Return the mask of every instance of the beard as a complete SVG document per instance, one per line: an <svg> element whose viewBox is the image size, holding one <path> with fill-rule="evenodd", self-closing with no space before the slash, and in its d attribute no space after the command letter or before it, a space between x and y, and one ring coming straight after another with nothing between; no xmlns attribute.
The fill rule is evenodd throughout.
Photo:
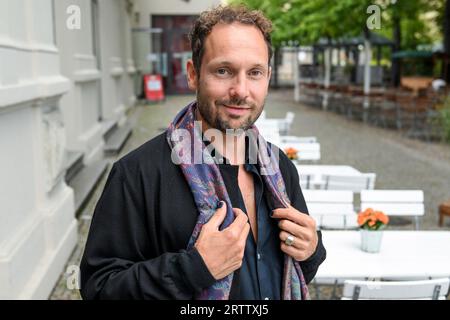
<svg viewBox="0 0 450 320"><path fill-rule="evenodd" d="M247 130L254 124L261 114L264 108L265 100L261 106L259 106L255 103L250 103L238 98L233 98L230 100L215 100L211 106L208 102L208 99L202 95L200 89L197 94L197 108L204 121L208 124L209 127L225 132L230 129L235 130ZM229 115L230 121L220 112L219 108L225 105L245 106L250 108L250 113L247 117ZM233 127L230 122L231 119L240 120L239 124Z"/></svg>

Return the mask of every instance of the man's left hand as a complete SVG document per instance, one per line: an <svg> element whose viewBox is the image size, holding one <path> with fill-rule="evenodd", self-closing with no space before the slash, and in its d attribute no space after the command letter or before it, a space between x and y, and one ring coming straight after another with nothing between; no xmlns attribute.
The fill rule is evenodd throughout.
<svg viewBox="0 0 450 320"><path fill-rule="evenodd" d="M312 217L297 210L290 205L289 208L274 209L272 217L280 220L278 224L281 231L279 235L281 240L281 250L298 261L303 261L308 259L315 252L318 242L318 237L316 229L316 222ZM285 242L289 235L294 237L292 245L287 245Z"/></svg>

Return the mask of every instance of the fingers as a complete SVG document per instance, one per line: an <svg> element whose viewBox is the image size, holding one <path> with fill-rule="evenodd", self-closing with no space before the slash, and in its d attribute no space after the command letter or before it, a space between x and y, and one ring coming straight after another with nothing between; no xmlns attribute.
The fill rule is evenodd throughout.
<svg viewBox="0 0 450 320"><path fill-rule="evenodd" d="M303 261L308 259L310 255L307 250L302 247L300 248L294 247L293 245L289 246L282 242L280 247L283 252L292 257L297 261Z"/></svg>
<svg viewBox="0 0 450 320"><path fill-rule="evenodd" d="M248 222L248 218L246 214L241 210L236 208L232 208L233 212L235 215L235 219L232 224L231 224L225 229L221 231L226 234L229 238L230 239L234 239L234 241L239 241L247 237L250 226ZM245 239L244 242L245 244Z"/></svg>
<svg viewBox="0 0 450 320"><path fill-rule="evenodd" d="M251 224L247 223L244 226L244 227L241 233L239 241L245 245L246 241L247 238L250 230L250 225Z"/></svg>
<svg viewBox="0 0 450 320"><path fill-rule="evenodd" d="M226 216L227 205L225 201L220 201L218 208L214 214L211 218L206 225L210 225L213 228L218 230L220 225L221 225L224 220Z"/></svg>
<svg viewBox="0 0 450 320"><path fill-rule="evenodd" d="M294 222L299 225L306 227L315 228L315 222L313 218L306 214L301 212L294 208L294 207L290 206L289 208L281 208L273 210L272 218L282 219L286 219Z"/></svg>
<svg viewBox="0 0 450 320"><path fill-rule="evenodd" d="M298 261L303 261L309 258L312 254L311 250L311 246L310 246L308 241L303 240L300 238L294 236L284 231L280 231L280 238L281 242L280 245L280 249L285 253L292 257ZM293 242L288 246L285 242L289 235L293 236Z"/></svg>
<svg viewBox="0 0 450 320"><path fill-rule="evenodd" d="M226 217L227 205L225 201L220 201L219 205L217 210L205 226L207 225L217 230L218 230L221 225ZM236 232L241 233L246 224L248 224L248 218L246 214L240 209L236 208L232 208L232 210L235 215L235 219L233 222L227 229L231 229Z"/></svg>
<svg viewBox="0 0 450 320"><path fill-rule="evenodd" d="M233 212L235 215L235 219L231 225L229 226L232 228L236 228L240 230L242 230L247 223L248 225L248 217L241 209L237 208L232 208Z"/></svg>
<svg viewBox="0 0 450 320"><path fill-rule="evenodd" d="M284 220L279 221L278 225L281 230L293 235L298 238L305 240L309 240L310 229L307 228L299 225L291 221L283 219Z"/></svg>
<svg viewBox="0 0 450 320"><path fill-rule="evenodd" d="M289 236L293 236L293 242L290 246L300 249L305 247L305 241L301 238L294 235L288 232L282 231L279 233L279 237L283 244L285 244L285 242L288 237Z"/></svg>

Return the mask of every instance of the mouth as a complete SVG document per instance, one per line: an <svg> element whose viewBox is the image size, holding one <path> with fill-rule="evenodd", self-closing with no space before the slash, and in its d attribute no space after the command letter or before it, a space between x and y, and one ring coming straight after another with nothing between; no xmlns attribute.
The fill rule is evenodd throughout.
<svg viewBox="0 0 450 320"><path fill-rule="evenodd" d="M234 115L242 115L250 111L251 109L252 108L244 107L240 107L232 105L228 105L222 104L222 105L229 114Z"/></svg>

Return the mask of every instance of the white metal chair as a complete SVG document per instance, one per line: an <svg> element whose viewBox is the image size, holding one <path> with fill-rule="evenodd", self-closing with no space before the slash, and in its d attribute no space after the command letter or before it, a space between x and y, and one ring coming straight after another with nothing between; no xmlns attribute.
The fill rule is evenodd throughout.
<svg viewBox="0 0 450 320"><path fill-rule="evenodd" d="M320 160L321 156L320 149L320 144L316 142L311 142L311 138L315 139L315 137L305 137L304 139L301 137L295 137L289 136L288 142L283 141L283 136L280 136L279 123L280 120L274 119L257 119L259 120L255 123L260 133L266 140L279 147L283 151L288 148L294 148L299 150L298 155L298 160L311 161L316 161Z"/></svg>
<svg viewBox="0 0 450 320"><path fill-rule="evenodd" d="M323 188L326 190L349 190L355 192L360 192L363 190L374 189L375 185L376 175L375 173L364 173L360 175L323 175L323 180L324 184Z"/></svg>
<svg viewBox="0 0 450 320"><path fill-rule="evenodd" d="M310 216L314 218L318 229L352 229L358 227L357 220L357 216L354 210L353 199L353 192L340 190L336 191L332 190L302 190L306 202ZM331 279L318 281L314 278L313 285L315 286L317 299L320 299L319 290L319 285L333 285L333 297L336 296L336 289L339 282L337 279Z"/></svg>
<svg viewBox="0 0 450 320"><path fill-rule="evenodd" d="M316 143L318 142L316 137L312 136L303 136L299 137L295 136L281 136L280 138L280 142L283 143Z"/></svg>
<svg viewBox="0 0 450 320"><path fill-rule="evenodd" d="M267 119L261 119L261 118L254 124L256 125L258 129L260 134L264 137L264 139L278 146L280 142L280 137L278 125L277 121L275 121Z"/></svg>
<svg viewBox="0 0 450 320"><path fill-rule="evenodd" d="M349 280L344 281L343 295L341 299L346 300L350 299L355 300L363 299L372 300L386 300L393 299L398 300L402 299L409 300L445 300L449 290L449 278L442 278L440 279L434 279L414 281L371 281Z"/></svg>
<svg viewBox="0 0 450 320"><path fill-rule="evenodd" d="M267 111L263 110L260 115L258 119L258 120L262 120L266 119L266 112Z"/></svg>
<svg viewBox="0 0 450 320"><path fill-rule="evenodd" d="M299 176L300 184L301 187L303 189L301 190L312 189L312 183L313 175L309 174L305 174L305 175L300 174Z"/></svg>
<svg viewBox="0 0 450 320"><path fill-rule="evenodd" d="M303 193L308 209L309 215L316 220L317 228L320 229L350 229L358 227L357 220L357 216L354 209L353 200L353 191L344 191L340 190L336 191L332 190L309 190L305 189Z"/></svg>
<svg viewBox="0 0 450 320"><path fill-rule="evenodd" d="M361 211L370 208L382 211L389 216L399 216L414 217L415 221L415 228L419 230L420 219L424 214L424 195L422 190L363 190L361 193Z"/></svg>
<svg viewBox="0 0 450 320"><path fill-rule="evenodd" d="M297 156L299 161L317 161L321 159L321 151L320 144L318 143L284 143L280 142L278 145L280 149L284 151L285 150L289 148L293 148L298 150Z"/></svg>
<svg viewBox="0 0 450 320"><path fill-rule="evenodd" d="M260 128L260 126L264 125L267 123L275 124L276 128L276 129L280 135L288 135L292 124L295 117L295 114L292 112L287 112L285 118L268 118L264 110L256 122L257 127Z"/></svg>
<svg viewBox="0 0 450 320"><path fill-rule="evenodd" d="M286 117L283 119L279 119L279 121L278 122L280 135L288 135L292 124L295 117L295 114L292 112L287 112Z"/></svg>
<svg viewBox="0 0 450 320"><path fill-rule="evenodd" d="M292 112L287 112L286 117L286 121L291 124L292 124L293 121L295 117L295 114Z"/></svg>

